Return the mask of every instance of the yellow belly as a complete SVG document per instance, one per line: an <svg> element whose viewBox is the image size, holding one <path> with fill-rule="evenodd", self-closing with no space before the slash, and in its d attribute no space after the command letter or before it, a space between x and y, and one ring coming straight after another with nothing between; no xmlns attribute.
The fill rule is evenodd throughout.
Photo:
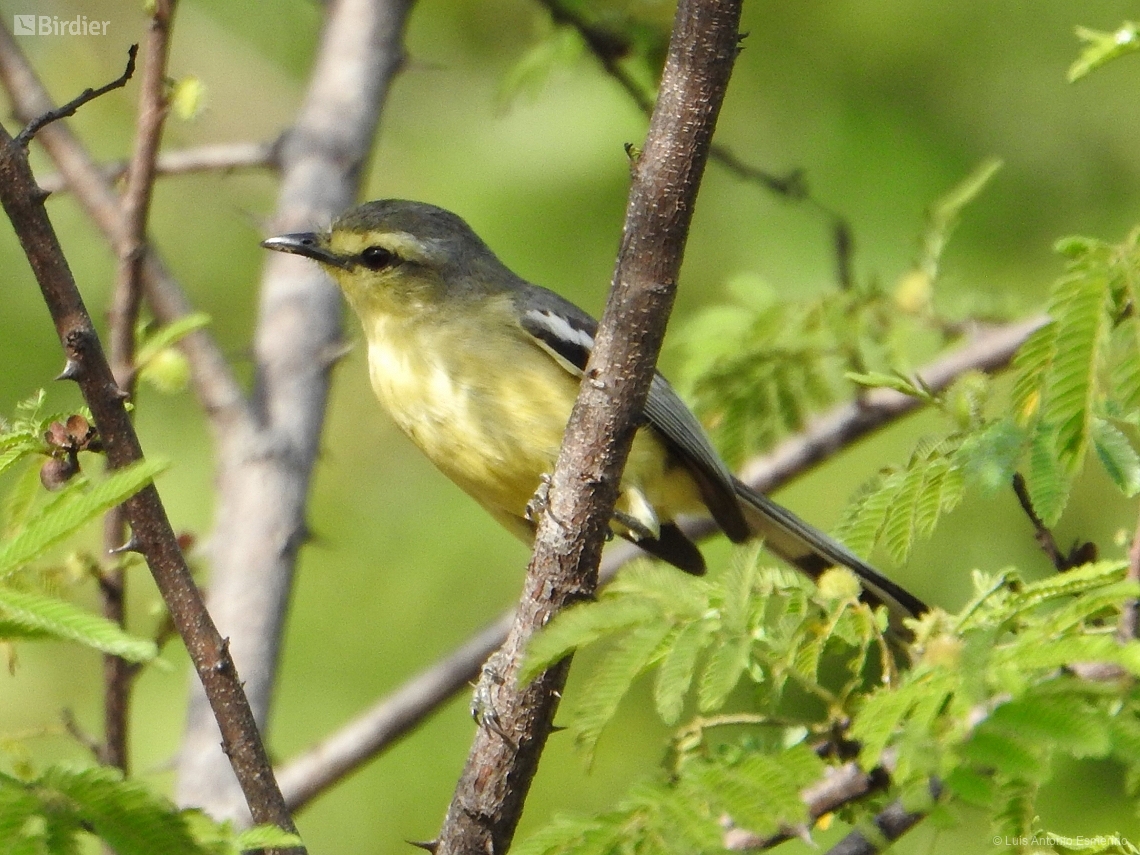
<svg viewBox="0 0 1140 855"><path fill-rule="evenodd" d="M377 396L398 426L444 474L479 502L513 533L528 542L534 530L526 517L526 507L545 475L552 472L580 380L519 332L493 338L502 345L493 354L486 352L487 330L471 325L428 328L381 318L368 331L370 380ZM696 487L683 469L670 465L663 443L653 431L644 428L637 434L622 484L618 508L652 531L678 513L696 510L701 505ZM430 348L420 337L431 336Z"/></svg>

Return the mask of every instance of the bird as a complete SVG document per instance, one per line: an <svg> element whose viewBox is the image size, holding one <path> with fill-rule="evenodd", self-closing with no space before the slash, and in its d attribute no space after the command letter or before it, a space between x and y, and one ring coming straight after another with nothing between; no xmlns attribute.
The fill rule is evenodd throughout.
<svg viewBox="0 0 1140 855"><path fill-rule="evenodd" d="M395 423L439 470L480 504L509 531L529 544L535 532L533 500L553 471L564 431L594 342L597 324L589 314L555 292L524 280L507 267L460 216L432 204L398 199L368 201L342 214L326 230L278 235L262 241L263 248L312 259L334 280L363 325L372 390ZM699 420L661 373L655 373L619 489L610 529L650 554L690 574L702 575L707 567L700 551L677 523L680 515L708 514L733 543L761 536L767 548L814 579L835 565L847 568L859 578L868 601L887 605L893 618L922 615L927 605L834 539L735 477L713 446Z"/></svg>

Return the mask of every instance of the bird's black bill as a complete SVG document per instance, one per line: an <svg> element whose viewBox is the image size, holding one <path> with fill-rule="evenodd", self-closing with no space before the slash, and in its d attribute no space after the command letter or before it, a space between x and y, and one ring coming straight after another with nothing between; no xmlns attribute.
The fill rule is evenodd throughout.
<svg viewBox="0 0 1140 855"><path fill-rule="evenodd" d="M323 246L319 236L314 233L294 233L269 238L261 242L261 247L281 252L303 256L324 264L346 269L351 266L346 260L338 256Z"/></svg>

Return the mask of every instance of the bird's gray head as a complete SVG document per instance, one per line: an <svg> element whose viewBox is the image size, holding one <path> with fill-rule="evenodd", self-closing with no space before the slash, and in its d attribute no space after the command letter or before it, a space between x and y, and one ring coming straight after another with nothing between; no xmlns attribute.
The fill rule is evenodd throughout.
<svg viewBox="0 0 1140 855"><path fill-rule="evenodd" d="M436 303L441 288L453 299L499 291L515 278L461 217L437 206L413 201L389 199L367 202L343 214L325 232L288 234L268 239L261 244L270 249L304 256L321 263L335 279L358 309L368 303L398 301L429 305Z"/></svg>

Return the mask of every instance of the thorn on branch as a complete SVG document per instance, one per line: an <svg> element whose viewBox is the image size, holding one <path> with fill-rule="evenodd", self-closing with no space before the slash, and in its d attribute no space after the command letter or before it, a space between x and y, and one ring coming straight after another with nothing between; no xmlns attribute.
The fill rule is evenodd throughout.
<svg viewBox="0 0 1140 855"><path fill-rule="evenodd" d="M415 847L431 853L435 853L438 847L438 840L424 841L416 841L408 840L407 843Z"/></svg>
<svg viewBox="0 0 1140 855"><path fill-rule="evenodd" d="M72 359L68 359L62 372L54 378L56 381L70 380L74 381L79 379L83 371L83 366L78 360Z"/></svg>
<svg viewBox="0 0 1140 855"><path fill-rule="evenodd" d="M127 541L119 546L108 549L108 554L113 555L118 555L132 552L142 554L141 545L132 533Z"/></svg>
<svg viewBox="0 0 1140 855"><path fill-rule="evenodd" d="M14 139L14 143L21 148L26 149L32 138L44 127L53 122L73 115L85 104L115 89L124 87L134 74L139 44L132 44L128 50L128 60L123 74L109 83L97 89L88 88L75 98L65 104L44 113L32 120Z"/></svg>

